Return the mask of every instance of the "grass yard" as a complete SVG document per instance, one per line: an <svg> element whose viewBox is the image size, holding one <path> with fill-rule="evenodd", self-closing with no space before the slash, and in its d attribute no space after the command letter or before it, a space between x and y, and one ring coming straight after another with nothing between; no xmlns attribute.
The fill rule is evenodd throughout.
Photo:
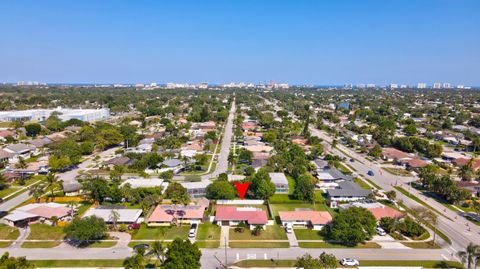
<svg viewBox="0 0 480 269"><path fill-rule="evenodd" d="M115 246L117 243L117 241L95 241L87 246L87 248L109 248Z"/></svg>
<svg viewBox="0 0 480 269"><path fill-rule="evenodd" d="M350 247L340 244L328 242L299 242L299 247L302 248L381 248L381 246L375 242L371 242L361 243L354 247Z"/></svg>
<svg viewBox="0 0 480 269"><path fill-rule="evenodd" d="M386 167L382 167L382 169L389 173L397 176L401 176L406 177L411 176L411 173L408 171L402 168L396 168Z"/></svg>
<svg viewBox="0 0 480 269"><path fill-rule="evenodd" d="M313 210L324 211L328 211L327 206L323 203L316 203L315 205L311 204L301 203L292 203L290 204L270 204L270 206L273 212L272 212L275 217L278 216L278 212L281 211L294 211L296 207L297 208L308 208Z"/></svg>
<svg viewBox="0 0 480 269"><path fill-rule="evenodd" d="M324 240L324 238L320 233L321 231L309 229L294 229L295 237L296 235L297 240Z"/></svg>
<svg viewBox="0 0 480 269"><path fill-rule="evenodd" d="M137 240L147 239L148 240L160 240L170 239L172 240L178 237L182 239L187 239L190 226L191 225L185 224L181 227L174 227L176 226L168 227L148 227L144 224L142 224L141 228L133 232L132 239Z"/></svg>
<svg viewBox="0 0 480 269"><path fill-rule="evenodd" d="M246 229L243 233L239 233L234 231L234 228L230 229L229 236L229 240L287 240L287 236L284 229L281 227L277 225L269 225L271 226L266 226L266 230L262 230L261 234L259 236L255 236L251 234L251 231Z"/></svg>
<svg viewBox="0 0 480 269"><path fill-rule="evenodd" d="M14 241L5 242L7 241L3 241L1 242L0 243L0 248L5 248L10 246L13 242Z"/></svg>
<svg viewBox="0 0 480 269"><path fill-rule="evenodd" d="M8 226L9 225L0 224L0 239L5 240L16 240L20 234L18 229L17 228Z"/></svg>
<svg viewBox="0 0 480 269"><path fill-rule="evenodd" d="M371 180L365 177L361 178L366 181L376 188L376 189L381 190L383 189Z"/></svg>
<svg viewBox="0 0 480 269"><path fill-rule="evenodd" d="M61 267L65 268L86 267L123 267L123 260L32 260L36 267Z"/></svg>
<svg viewBox="0 0 480 269"><path fill-rule="evenodd" d="M431 244L434 242L430 241L427 241L429 242L402 242L402 244L408 247L416 249L440 249L441 247L436 244Z"/></svg>
<svg viewBox="0 0 480 269"><path fill-rule="evenodd" d="M1 190L0 191L0 198L6 197L7 196L15 192L16 191L20 190L20 188L16 188L8 187L8 188Z"/></svg>
<svg viewBox="0 0 480 269"><path fill-rule="evenodd" d="M77 215L81 217L91 206L92 204L88 202L82 202L78 204L77 211Z"/></svg>
<svg viewBox="0 0 480 269"><path fill-rule="evenodd" d="M370 190L373 188L363 180L362 179L357 177L358 178L354 178L354 182L358 184L361 188L368 190Z"/></svg>
<svg viewBox="0 0 480 269"><path fill-rule="evenodd" d="M220 245L220 241L218 240L214 241L197 241L196 244L199 248L218 248Z"/></svg>
<svg viewBox="0 0 480 269"><path fill-rule="evenodd" d="M420 204L441 215L451 220L451 219L440 212L426 203L424 200L422 200L416 196L412 194L403 188L399 186L395 186L394 188L406 196L410 198Z"/></svg>
<svg viewBox="0 0 480 269"><path fill-rule="evenodd" d="M427 268L453 268L460 269L464 268L462 264L458 262L450 261L434 261L394 260L361 260L360 263L361 266L417 266ZM235 265L239 267L263 267L267 268L282 267L294 267L296 260L243 260L236 263ZM339 268L341 266L338 264Z"/></svg>
<svg viewBox="0 0 480 269"><path fill-rule="evenodd" d="M199 240L219 240L220 238L221 228L217 225L209 223L203 223L198 226L198 229L196 239Z"/></svg>
<svg viewBox="0 0 480 269"><path fill-rule="evenodd" d="M21 247L26 248L47 248L54 247L58 245L62 242L64 235L63 228L57 226L53 226L45 224L31 224L30 227L31 231L29 236L28 236L27 240L55 240L57 241L34 242L24 242Z"/></svg>
<svg viewBox="0 0 480 269"><path fill-rule="evenodd" d="M229 247L234 248L289 248L290 246L288 242L229 242Z"/></svg>

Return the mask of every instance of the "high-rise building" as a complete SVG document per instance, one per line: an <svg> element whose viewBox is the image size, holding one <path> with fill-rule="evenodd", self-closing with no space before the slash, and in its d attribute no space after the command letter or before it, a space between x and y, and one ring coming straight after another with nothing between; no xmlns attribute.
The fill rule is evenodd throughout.
<svg viewBox="0 0 480 269"><path fill-rule="evenodd" d="M460 89L464 89L464 85L460 85L462 84L456 86L458 87L455 88Z"/></svg>
<svg viewBox="0 0 480 269"><path fill-rule="evenodd" d="M390 84L389 88L392 89L397 89L398 88L398 84Z"/></svg>
<svg viewBox="0 0 480 269"><path fill-rule="evenodd" d="M452 88L451 87L451 84L446 82L444 83L443 84L443 88L448 89Z"/></svg>
<svg viewBox="0 0 480 269"><path fill-rule="evenodd" d="M427 88L427 84L425 83L418 83L417 86L418 89L426 89Z"/></svg>
<svg viewBox="0 0 480 269"><path fill-rule="evenodd" d="M434 89L438 89L442 88L442 87L441 83L434 83L432 88Z"/></svg>

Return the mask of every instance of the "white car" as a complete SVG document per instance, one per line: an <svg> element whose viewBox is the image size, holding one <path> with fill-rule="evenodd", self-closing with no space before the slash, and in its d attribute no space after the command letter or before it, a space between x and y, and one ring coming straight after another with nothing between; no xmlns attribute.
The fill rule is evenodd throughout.
<svg viewBox="0 0 480 269"><path fill-rule="evenodd" d="M350 258L344 258L340 261L341 265L346 266L359 266L359 264L358 260Z"/></svg>
<svg viewBox="0 0 480 269"><path fill-rule="evenodd" d="M386 236L387 234L385 230L380 227L376 227L375 229L378 235L382 236Z"/></svg>
<svg viewBox="0 0 480 269"><path fill-rule="evenodd" d="M194 222L191 226L191 228L190 228L188 237L190 238L194 238L196 235L197 228L197 224L195 223Z"/></svg>
<svg viewBox="0 0 480 269"><path fill-rule="evenodd" d="M285 228L287 233L292 233L293 231L292 225L291 224L287 224Z"/></svg>

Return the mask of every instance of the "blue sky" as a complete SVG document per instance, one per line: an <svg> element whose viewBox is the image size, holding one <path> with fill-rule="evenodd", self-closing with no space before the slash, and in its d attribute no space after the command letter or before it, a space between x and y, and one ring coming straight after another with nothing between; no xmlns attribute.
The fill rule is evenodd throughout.
<svg viewBox="0 0 480 269"><path fill-rule="evenodd" d="M246 81L258 83L272 80L294 84L394 83L447 82L480 86L480 0L345 0L329 1L283 0L163 1L82 0L72 1L5 0L0 2L0 81L34 80L43 82L98 83L116 82L123 83L148 82L202 82L217 83Z"/></svg>

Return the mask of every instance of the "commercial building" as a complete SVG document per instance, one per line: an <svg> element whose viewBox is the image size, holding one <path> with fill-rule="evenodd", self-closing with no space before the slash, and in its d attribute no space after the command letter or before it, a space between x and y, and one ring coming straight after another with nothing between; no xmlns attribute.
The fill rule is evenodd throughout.
<svg viewBox="0 0 480 269"><path fill-rule="evenodd" d="M4 111L0 112L0 121L5 121L9 122L18 121L45 121L54 111L59 113L58 117L63 121L66 121L72 119L77 119L83 121L96 121L106 119L110 117L110 113L109 109L105 108L99 109L71 109L59 107L55 109L36 109L26 110L8 111Z"/></svg>

